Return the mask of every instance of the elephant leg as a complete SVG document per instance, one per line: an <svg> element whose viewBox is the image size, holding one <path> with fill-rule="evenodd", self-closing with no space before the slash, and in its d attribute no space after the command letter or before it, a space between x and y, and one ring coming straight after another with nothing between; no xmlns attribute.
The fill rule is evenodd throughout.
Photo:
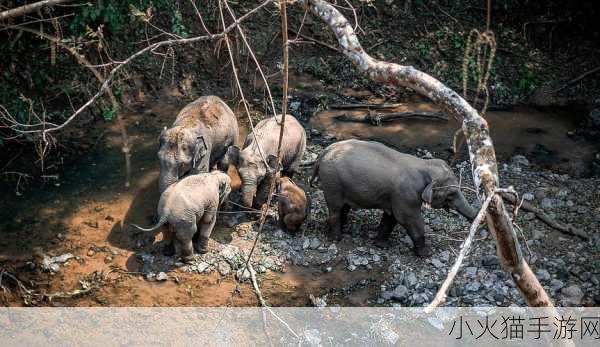
<svg viewBox="0 0 600 347"><path fill-rule="evenodd" d="M341 208L336 208L329 206L329 214L328 223L330 231L330 237L334 240L339 241L342 239L341 226Z"/></svg>
<svg viewBox="0 0 600 347"><path fill-rule="evenodd" d="M174 233L172 225L168 225L168 229L167 231L163 231L163 239L165 244L162 250L163 255L168 256L172 256L175 254L174 237Z"/></svg>
<svg viewBox="0 0 600 347"><path fill-rule="evenodd" d="M385 248L388 246L388 242L391 234L394 228L397 223L397 221L393 214L389 214L385 212L382 217L381 221L378 227L378 233L375 241L375 245L381 248Z"/></svg>
<svg viewBox="0 0 600 347"><path fill-rule="evenodd" d="M347 224L348 216L350 210L350 206L346 204L341 208L340 215L340 228L343 233L343 231L346 224Z"/></svg>
<svg viewBox="0 0 600 347"><path fill-rule="evenodd" d="M193 237L198 229L196 225L195 220L191 222L181 223L176 226L175 239L175 253L179 256L185 261L191 260L194 254L193 243Z"/></svg>
<svg viewBox="0 0 600 347"><path fill-rule="evenodd" d="M286 215L283 220L287 230L293 233L297 232L303 220L301 215L297 213L292 213L287 215Z"/></svg>
<svg viewBox="0 0 600 347"><path fill-rule="evenodd" d="M418 211L415 215L402 215L400 219L394 212L394 214L397 220L399 220L401 225L407 230L408 234L413 241L414 247L415 252L418 256L423 257L431 255L431 248L426 244L425 239L425 224L421 215Z"/></svg>
<svg viewBox="0 0 600 347"><path fill-rule="evenodd" d="M204 254L208 252L208 242L213 229L216 223L217 218L215 212L207 212L200 220L199 231L194 245L197 252L201 254Z"/></svg>
<svg viewBox="0 0 600 347"><path fill-rule="evenodd" d="M227 155L223 155L217 162L217 168L221 171L227 173L228 170L230 165L230 162Z"/></svg>

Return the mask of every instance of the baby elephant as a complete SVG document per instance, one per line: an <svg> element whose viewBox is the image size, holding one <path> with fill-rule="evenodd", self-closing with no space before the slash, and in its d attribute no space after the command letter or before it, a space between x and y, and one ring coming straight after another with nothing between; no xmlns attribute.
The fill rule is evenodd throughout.
<svg viewBox="0 0 600 347"><path fill-rule="evenodd" d="M234 146L230 147L227 154L231 163L237 167L241 181L241 203L246 207L259 206L265 201L260 201L254 197L262 195L267 188L263 181L270 171L267 165L273 169L275 165L280 129L281 115L261 120L254 128L254 132L249 134L242 150ZM282 141L282 147L281 170L285 176L292 177L298 169L301 160L306 147L306 133L301 124L292 115L286 115L286 121Z"/></svg>
<svg viewBox="0 0 600 347"><path fill-rule="evenodd" d="M208 241L217 219L217 211L220 205L228 196L231 191L231 180L227 174L217 171L188 176L167 188L161 195L157 210L159 220L157 224L149 229L145 229L133 224L137 228L143 231L153 231L167 223L174 228L174 244L176 254L186 260L190 259L194 253L194 248L200 253L206 253L208 249ZM200 229L197 234L197 222Z"/></svg>
<svg viewBox="0 0 600 347"><path fill-rule="evenodd" d="M311 183L318 175L329 210L329 224L332 236L339 240L342 228L350 208L382 209L384 213L379 228L377 244L384 247L395 225L400 224L406 229L414 244L417 255L422 256L429 255L430 250L425 244L424 232L425 225L421 212L422 203L430 204L433 208L452 208L470 220L475 218L476 212L469 204L458 187L458 180L450 168L444 161L437 159L424 160L411 155L401 153L382 144L370 141L348 140L335 143L327 147L318 159Z"/></svg>
<svg viewBox="0 0 600 347"><path fill-rule="evenodd" d="M302 188L295 183L288 177L280 177L277 182L277 191L279 222L281 228L290 232L297 232L310 211L310 203L308 196Z"/></svg>

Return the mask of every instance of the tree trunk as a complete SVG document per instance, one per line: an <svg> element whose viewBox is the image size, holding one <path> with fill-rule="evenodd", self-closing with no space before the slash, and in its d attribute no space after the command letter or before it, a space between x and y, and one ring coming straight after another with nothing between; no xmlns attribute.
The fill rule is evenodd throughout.
<svg viewBox="0 0 600 347"><path fill-rule="evenodd" d="M529 306L553 306L552 302L522 256L516 234L501 198L496 192L499 183L495 153L487 121L458 94L433 77L410 66L404 66L377 60L366 53L362 47L352 27L344 16L330 4L323 0L300 0L296 3L309 7L312 13L322 19L334 33L344 54L364 73L371 79L376 82L410 88L429 98L448 112L462 118L462 128L468 144L473 177L480 201L484 201L490 194L494 195L491 201L486 220L491 231L496 237L498 254L504 269L509 272Z"/></svg>

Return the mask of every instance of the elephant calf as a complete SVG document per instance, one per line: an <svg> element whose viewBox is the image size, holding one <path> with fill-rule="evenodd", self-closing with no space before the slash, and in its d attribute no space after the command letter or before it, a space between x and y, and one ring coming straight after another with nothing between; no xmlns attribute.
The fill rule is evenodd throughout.
<svg viewBox="0 0 600 347"><path fill-rule="evenodd" d="M379 228L376 244L384 247L395 225L400 224L406 229L414 244L416 255L425 256L430 254L430 249L425 243L424 235L425 225L421 212L421 203L426 203L435 208L452 208L471 220L475 218L476 212L469 204L458 187L458 180L450 168L444 161L437 159L424 160L411 155L401 153L377 142L354 140L348 140L335 143L327 147L316 162L311 184L318 175L328 207L330 232L335 239L341 239L341 231L350 208L382 209L384 213Z"/></svg>
<svg viewBox="0 0 600 347"><path fill-rule="evenodd" d="M277 192L279 223L280 227L285 230L291 232L297 232L308 215L310 210L310 203L307 195L304 190L288 177L282 177L278 179L276 192Z"/></svg>
<svg viewBox="0 0 600 347"><path fill-rule="evenodd" d="M281 114L277 118L273 117L262 120L254 127L254 132L249 134L242 150L235 146L230 147L228 153L229 160L238 170L241 180L241 203L246 207L256 206L254 199L258 191L262 191L267 188L263 182L269 170L268 166L275 167L280 128ZM284 175L290 177L297 171L306 147L306 133L301 124L292 115L286 115L286 120L282 142L282 157L281 168Z"/></svg>
<svg viewBox="0 0 600 347"><path fill-rule="evenodd" d="M215 164L219 163L219 169L226 172L229 164L226 155L228 148L236 143L239 135L237 119L229 107L218 96L203 96L183 108L179 113L171 128L166 128L160 133L158 155L160 163L159 192L164 192L167 187L186 175L209 171Z"/></svg>
<svg viewBox="0 0 600 347"><path fill-rule="evenodd" d="M208 241L217 219L217 212L220 205L228 196L231 190L231 181L228 175L219 171L212 172L188 176L167 188L161 195L157 210L159 220L157 224L149 229L145 229L133 224L137 228L143 231L154 231L168 222L174 229L174 242L176 254L184 259L188 259L194 255L194 247L200 253L207 253Z"/></svg>

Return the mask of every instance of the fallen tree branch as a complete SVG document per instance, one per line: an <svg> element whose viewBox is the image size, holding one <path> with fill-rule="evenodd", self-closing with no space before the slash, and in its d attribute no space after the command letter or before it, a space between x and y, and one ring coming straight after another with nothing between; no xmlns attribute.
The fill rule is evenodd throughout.
<svg viewBox="0 0 600 347"><path fill-rule="evenodd" d="M433 309L445 301L447 295L446 294L454 279L462 263L464 258L468 252L472 243L476 231L486 215L488 207L492 199L493 195L489 195L487 199L484 202L476 217L472 223L469 230L469 234L463 242L460 248L459 254L455 261L446 278L433 300L424 310L427 313L431 313Z"/></svg>
<svg viewBox="0 0 600 347"><path fill-rule="evenodd" d="M54 43L63 48L72 55L79 64L89 70L96 78L100 84L104 84L105 80L104 76L93 66L85 56L81 54L74 48L64 43L61 39L28 27L17 27L16 29L34 34L38 36L46 39ZM118 125L121 136L122 143L122 147L121 149L125 158L125 166L126 172L125 187L129 187L131 180L131 148L125 124L121 114L118 110L118 102L111 90L109 88L106 92L111 102L112 108L115 112Z"/></svg>
<svg viewBox="0 0 600 347"><path fill-rule="evenodd" d="M508 193L501 193L502 198L507 201L514 205L520 204L520 208L526 211L534 213L536 217L549 226L563 233L573 236L579 237L584 240L590 239L589 237L584 231L580 230L569 224L565 224L560 222L553 219L549 216L542 210L534 206L530 203L526 201L520 202L515 195Z"/></svg>
<svg viewBox="0 0 600 347"><path fill-rule="evenodd" d="M331 109L383 109L396 108L401 106L404 104L398 103L393 103L371 104L361 103L358 103L354 104L333 104L328 107Z"/></svg>
<svg viewBox="0 0 600 347"><path fill-rule="evenodd" d="M575 78L567 82L562 86L555 90L550 93L554 93L553 94L561 91L569 86L574 84L578 82L588 76L600 71L600 66L597 66L597 67L587 71Z"/></svg>
<svg viewBox="0 0 600 347"><path fill-rule="evenodd" d="M402 119L413 119L417 118L426 119L433 119L447 121L448 117L444 114L440 112L412 111L408 111L406 112L382 113L365 114L361 115L344 114L334 117L338 121L366 123L378 126L385 122L390 122Z"/></svg>
<svg viewBox="0 0 600 347"><path fill-rule="evenodd" d="M299 0L295 3L309 8L313 14L322 19L334 33L343 52L356 66L362 72L372 80L383 84L407 87L427 97L440 106L444 111L462 118L462 128L468 144L473 179L480 201L485 201L492 195L486 218L489 229L496 239L498 256L501 261L502 268L509 273L528 305L536 307L542 306L553 307L552 302L522 256L517 236L502 199L496 192L499 185L498 171L494 148L487 123L470 104L457 93L433 77L412 67L378 60L370 56L362 47L350 23L335 7L323 0Z"/></svg>
<svg viewBox="0 0 600 347"><path fill-rule="evenodd" d="M30 4L24 5L19 7L0 12L0 21L20 16L37 11L44 7L49 7L63 3L70 2L74 0L44 0Z"/></svg>

